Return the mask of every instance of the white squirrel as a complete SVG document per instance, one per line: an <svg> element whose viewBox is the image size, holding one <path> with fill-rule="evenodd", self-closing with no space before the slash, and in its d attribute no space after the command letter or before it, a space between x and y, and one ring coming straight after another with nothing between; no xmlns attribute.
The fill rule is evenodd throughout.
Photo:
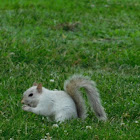
<svg viewBox="0 0 140 140"><path fill-rule="evenodd" d="M80 92L81 87L85 89L87 94L87 97L91 107L95 113L95 114L99 120L107 120L107 117L103 107L101 103L98 91L94 82L88 78L80 75L75 75L65 81L64 86L64 91L53 90L49 90L43 87L41 83L39 84L35 84L30 88L26 91L24 92L22 101L20 102L24 104L22 108L22 109L26 111L41 115L46 116L51 120L62 122L69 119L74 118L80 118L85 119L86 117L86 109L84 101Z"/></svg>

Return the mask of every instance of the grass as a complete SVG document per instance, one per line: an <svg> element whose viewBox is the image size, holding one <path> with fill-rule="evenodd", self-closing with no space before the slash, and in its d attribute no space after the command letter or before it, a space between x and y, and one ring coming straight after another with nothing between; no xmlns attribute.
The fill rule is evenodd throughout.
<svg viewBox="0 0 140 140"><path fill-rule="evenodd" d="M140 70L140 23L140 4L139 0L96 0L92 1L84 0L79 1L73 0L55 0L23 0L8 0L4 1L0 0L0 101L0 138L3 140L13 139L22 140L26 139L35 140L39 140L44 138L58 140L58 139L67 140L76 140L80 139L85 140L103 140L116 140L120 139L125 140L138 140L140 137L139 130L139 108L140 76L139 78ZM45 87L49 89L63 89L63 83L69 76L77 73L90 76L96 83L101 95L102 101L108 115L108 121L104 123L97 120L88 106L88 117L83 121L79 119L67 121L59 125L59 128L52 127L55 122L50 122L44 117L27 112L22 111L20 102L24 91L31 86L34 81L42 82ZM91 129L86 129L86 126L91 126ZM50 79L54 79L54 83L50 82Z"/></svg>

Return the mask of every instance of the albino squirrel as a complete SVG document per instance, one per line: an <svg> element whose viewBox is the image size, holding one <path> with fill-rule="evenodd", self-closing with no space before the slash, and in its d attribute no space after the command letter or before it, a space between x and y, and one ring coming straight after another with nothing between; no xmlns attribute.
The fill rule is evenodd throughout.
<svg viewBox="0 0 140 140"><path fill-rule="evenodd" d="M35 113L41 115L46 116L51 120L63 122L65 120L67 120L73 118L80 118L85 119L86 115L86 111L85 104L83 100L82 96L79 90L82 86L86 91L89 102L96 115L99 120L104 120L104 122L107 118L106 114L100 100L99 94L97 90L94 82L89 79L89 78L77 75L72 76L72 77L65 81L64 86L64 91L60 91L54 90L56 91L45 89L47 88L42 87L42 84L35 84L30 88L26 91L24 92L22 101L20 102L24 104L22 108L23 110Z"/></svg>

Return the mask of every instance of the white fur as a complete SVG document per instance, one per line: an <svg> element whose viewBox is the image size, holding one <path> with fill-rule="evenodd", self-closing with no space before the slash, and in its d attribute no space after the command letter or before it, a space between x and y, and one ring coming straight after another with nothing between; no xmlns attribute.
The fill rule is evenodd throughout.
<svg viewBox="0 0 140 140"><path fill-rule="evenodd" d="M61 122L67 119L73 118L77 118L77 114L76 107L74 102L70 97L68 94L63 91L52 91L45 88L42 88L42 93L39 95L37 100L39 100L37 106L35 107L31 107L27 105L25 105L23 106L23 110L35 113L36 114L47 116L50 120L60 121ZM24 96L25 96L31 92L36 91L36 86L33 86L24 93ZM24 101L24 97L23 98ZM29 96L28 98L30 98Z"/></svg>

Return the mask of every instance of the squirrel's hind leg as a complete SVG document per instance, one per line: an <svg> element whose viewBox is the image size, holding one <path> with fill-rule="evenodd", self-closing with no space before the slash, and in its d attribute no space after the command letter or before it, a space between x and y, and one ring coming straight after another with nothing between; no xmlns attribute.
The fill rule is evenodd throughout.
<svg viewBox="0 0 140 140"><path fill-rule="evenodd" d="M55 119L55 121L60 122L64 122L62 121L68 120L73 118L77 118L77 114L73 112L68 112L64 111L66 112L62 111L64 112L58 112L60 113L56 114Z"/></svg>

